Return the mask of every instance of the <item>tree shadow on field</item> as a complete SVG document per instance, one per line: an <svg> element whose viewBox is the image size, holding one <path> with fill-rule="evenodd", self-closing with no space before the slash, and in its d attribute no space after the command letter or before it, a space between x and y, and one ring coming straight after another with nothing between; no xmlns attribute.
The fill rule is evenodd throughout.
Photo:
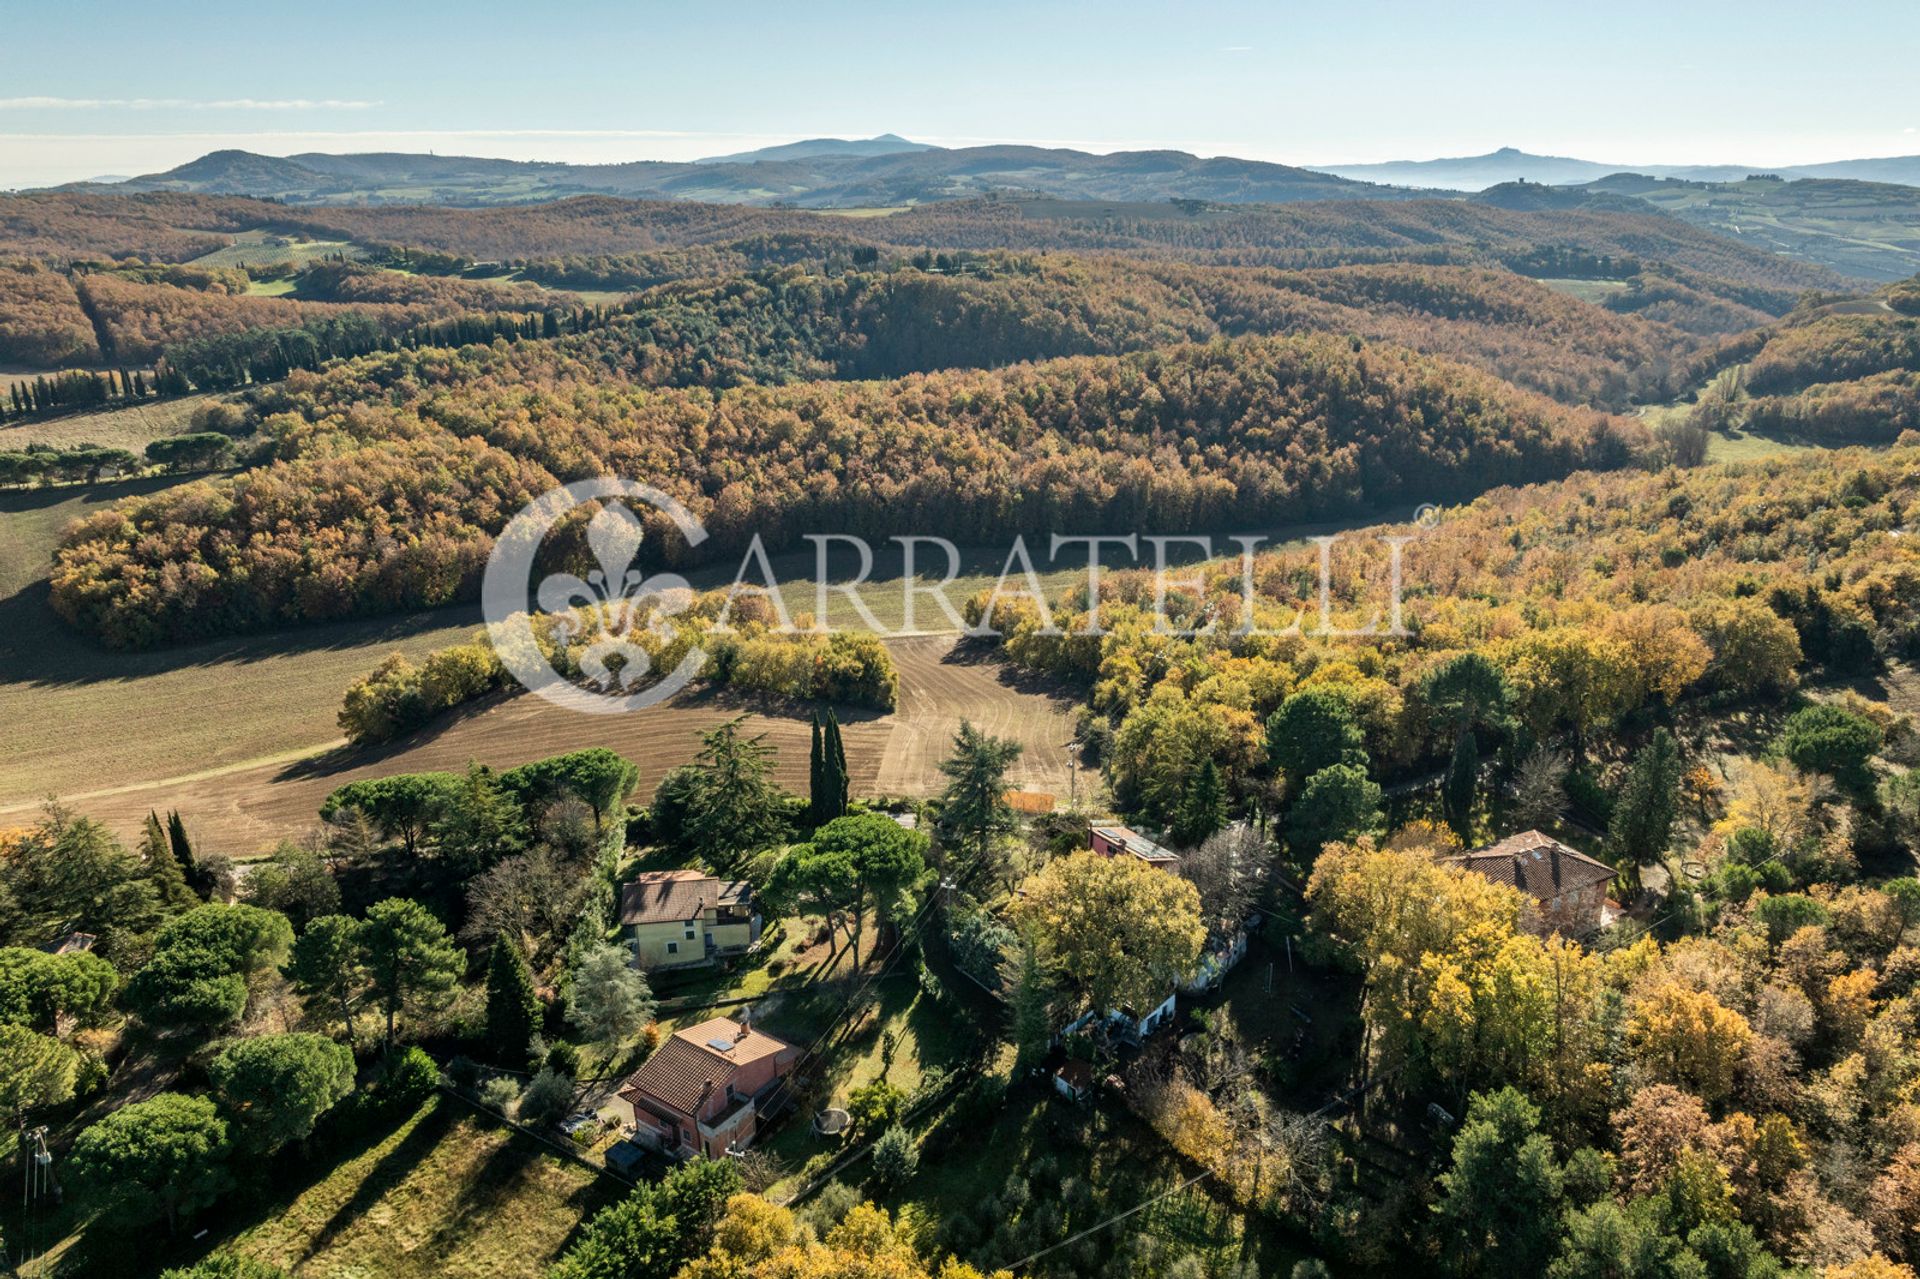
<svg viewBox="0 0 1920 1279"><path fill-rule="evenodd" d="M509 701L518 690L491 693L442 712L430 723L387 742L357 746L347 744L288 762L273 777L276 782L328 777L403 757L430 743L454 727Z"/></svg>
<svg viewBox="0 0 1920 1279"><path fill-rule="evenodd" d="M348 1200L330 1216L304 1248L302 1260L310 1259L323 1251L370 1210L424 1160L444 1137L452 1122L452 1115L444 1098L439 1098L429 1113L421 1118L404 1138L370 1167Z"/></svg>
<svg viewBox="0 0 1920 1279"><path fill-rule="evenodd" d="M1005 658L1002 648L993 640L963 638L941 658L940 665L957 667L992 668L999 684L1013 692L1045 697L1060 701L1077 703L1078 699L1068 683L1054 676L1017 667Z"/></svg>
<svg viewBox="0 0 1920 1279"><path fill-rule="evenodd" d="M445 1209L442 1220L424 1246L428 1256L448 1256L461 1241L487 1228L495 1210L515 1197L525 1176L546 1156L534 1140L516 1132L510 1132L504 1142L487 1156L464 1180L456 1201Z"/></svg>
<svg viewBox="0 0 1920 1279"><path fill-rule="evenodd" d="M238 666L312 653L369 648L369 668L379 660L383 645L402 643L421 633L480 622L464 607L412 614L403 617L307 625L197 643L141 650L114 650L62 622L51 607L49 583L41 578L0 602L0 683L64 687L133 680L201 667Z"/></svg>
<svg viewBox="0 0 1920 1279"><path fill-rule="evenodd" d="M0 516L45 509L78 499L87 506L104 508L124 498L151 494L204 476L164 475L86 485L66 485L0 490ZM0 448L6 448L4 431L0 429ZM81 517L95 512L81 511Z"/></svg>

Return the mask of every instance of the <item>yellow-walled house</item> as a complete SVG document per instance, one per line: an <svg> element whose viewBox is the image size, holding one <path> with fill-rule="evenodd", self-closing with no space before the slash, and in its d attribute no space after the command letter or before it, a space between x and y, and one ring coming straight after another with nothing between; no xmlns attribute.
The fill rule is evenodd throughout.
<svg viewBox="0 0 1920 1279"><path fill-rule="evenodd" d="M652 970L710 963L721 957L745 953L759 942L763 923L745 881L724 881L696 870L645 872L622 889L620 923L638 968Z"/></svg>

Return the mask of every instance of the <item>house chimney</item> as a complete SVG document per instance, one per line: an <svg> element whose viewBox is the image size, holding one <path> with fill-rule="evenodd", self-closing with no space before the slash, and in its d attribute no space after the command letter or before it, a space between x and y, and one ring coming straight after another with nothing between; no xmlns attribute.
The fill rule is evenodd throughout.
<svg viewBox="0 0 1920 1279"><path fill-rule="evenodd" d="M744 1014L737 1024L737 1030L734 1039L735 1044L742 1042L750 1032L750 1024L748 1019Z"/></svg>

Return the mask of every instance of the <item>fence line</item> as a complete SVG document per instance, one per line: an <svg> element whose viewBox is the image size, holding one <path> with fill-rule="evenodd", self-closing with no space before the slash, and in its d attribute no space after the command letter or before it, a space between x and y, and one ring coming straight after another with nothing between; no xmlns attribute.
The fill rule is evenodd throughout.
<svg viewBox="0 0 1920 1279"><path fill-rule="evenodd" d="M484 1105L443 1080L436 1086L442 1094L456 1099L478 1114L501 1123L518 1133L539 1142L559 1154L586 1169L608 1178L629 1189L635 1189L639 1183L615 1172L603 1162L597 1164L570 1143L563 1144Z"/></svg>

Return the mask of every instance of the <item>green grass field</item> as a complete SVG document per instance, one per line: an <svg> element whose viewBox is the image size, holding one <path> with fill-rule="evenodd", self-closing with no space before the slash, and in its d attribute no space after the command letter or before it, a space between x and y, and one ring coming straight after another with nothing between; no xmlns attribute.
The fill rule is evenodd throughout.
<svg viewBox="0 0 1920 1279"><path fill-rule="evenodd" d="M1539 278L1536 282L1556 291L1593 304L1603 304L1609 297L1625 291L1629 286L1625 280L1608 280L1549 278Z"/></svg>
<svg viewBox="0 0 1920 1279"><path fill-rule="evenodd" d="M1749 431L1730 434L1715 433L1709 444L1708 460L1712 463L1748 461L1770 456L1800 454L1822 451L1822 446L1755 434Z"/></svg>
<svg viewBox="0 0 1920 1279"><path fill-rule="evenodd" d="M0 451L21 451L34 445L68 448L86 445L126 449L138 453L152 440L189 432L194 411L217 396L203 393L94 412L70 414L0 426Z"/></svg>
<svg viewBox="0 0 1920 1279"><path fill-rule="evenodd" d="M25 1273L35 1279L94 1279L108 1275L133 1279L213 1250L229 1251L281 1267L300 1279L533 1279L545 1273L578 1223L622 1192L618 1185L448 1098L436 1097L383 1140L335 1164L327 1153L315 1158L311 1177L235 1197L205 1221L206 1238L168 1243L150 1231L132 1235L92 1232L64 1240Z"/></svg>
<svg viewBox="0 0 1920 1279"><path fill-rule="evenodd" d="M1815 452L1827 446L1746 431L1735 430L1730 432L1714 432L1709 438L1707 460L1710 464L1749 461L1776 455ZM1643 406L1635 413L1647 427L1656 430L1668 422L1684 421L1693 411L1703 388L1683 398L1664 404ZM1744 372L1744 364L1720 371L1709 385L1727 385L1737 392Z"/></svg>
<svg viewBox="0 0 1920 1279"><path fill-rule="evenodd" d="M238 232L227 245L194 260L195 265L214 266L256 266L286 262L302 265L312 261L342 254L350 258L361 257L365 251L348 240L313 240L290 234L285 235L261 229Z"/></svg>

